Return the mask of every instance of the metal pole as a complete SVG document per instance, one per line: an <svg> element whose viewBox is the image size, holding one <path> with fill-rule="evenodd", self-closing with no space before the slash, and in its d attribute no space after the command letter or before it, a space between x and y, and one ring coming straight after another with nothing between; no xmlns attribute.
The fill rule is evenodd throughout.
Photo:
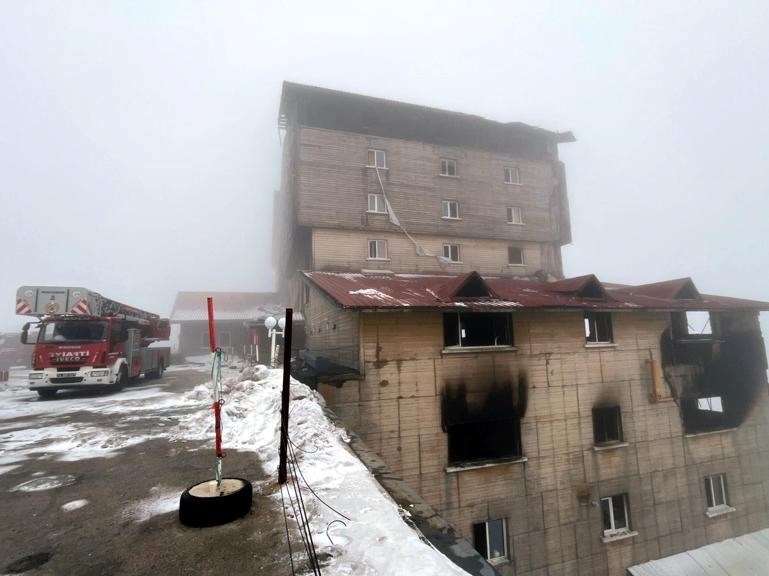
<svg viewBox="0 0 769 576"><path fill-rule="evenodd" d="M276 329L274 328L270 330L271 339L270 352L270 367L275 369L276 363L275 347L276 345Z"/></svg>
<svg viewBox="0 0 769 576"><path fill-rule="evenodd" d="M283 367L283 381L281 411L281 431L279 453L279 484L284 484L287 480L286 464L287 458L288 428L290 388L290 364L291 348L292 326L292 308L287 308L285 316L285 326L283 331L284 341L283 352L284 356Z"/></svg>

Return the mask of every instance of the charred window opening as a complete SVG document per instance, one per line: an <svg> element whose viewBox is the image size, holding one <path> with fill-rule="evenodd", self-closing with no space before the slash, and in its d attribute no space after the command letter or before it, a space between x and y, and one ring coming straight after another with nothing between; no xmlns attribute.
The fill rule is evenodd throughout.
<svg viewBox="0 0 769 576"><path fill-rule="evenodd" d="M508 313L488 313L478 312L472 313L452 312L443 314L444 338L444 347L480 347L493 346L508 347L513 346L513 334L512 315Z"/></svg>
<svg viewBox="0 0 769 576"><path fill-rule="evenodd" d="M584 315L585 335L586 343L609 343L613 342L613 335L611 317L610 312L598 312L586 311Z"/></svg>
<svg viewBox="0 0 769 576"><path fill-rule="evenodd" d="M715 335L714 324L717 324L717 315L711 313L707 311L693 311L675 312L671 314L671 324L674 338L678 340L696 340L700 339L709 340Z"/></svg>
<svg viewBox="0 0 769 576"><path fill-rule="evenodd" d="M622 442L623 438L620 406L615 406L594 407L592 412L593 418L594 440L595 446L608 445Z"/></svg>
<svg viewBox="0 0 769 576"><path fill-rule="evenodd" d="M443 396L442 417L443 430L448 433L448 458L450 463L456 464L514 458L521 458L522 450L520 422L525 413L526 397L526 378L521 375L517 384L508 383L470 392L465 385L448 386Z"/></svg>
<svg viewBox="0 0 769 576"><path fill-rule="evenodd" d="M738 427L749 414L762 387L766 385L766 355L756 313L734 312L709 313L708 318L700 317L702 327L690 331L686 313L678 312L671 314L671 325L661 336L661 353L664 376L679 407L685 432L691 434ZM701 331L708 319L712 326L710 335Z"/></svg>

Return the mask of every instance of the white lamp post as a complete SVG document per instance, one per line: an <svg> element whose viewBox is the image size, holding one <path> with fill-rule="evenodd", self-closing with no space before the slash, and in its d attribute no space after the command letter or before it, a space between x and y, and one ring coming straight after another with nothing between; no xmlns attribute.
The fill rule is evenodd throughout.
<svg viewBox="0 0 769 576"><path fill-rule="evenodd" d="M274 317L270 316L264 320L264 324L268 331L268 335L271 339L270 364L271 368L275 368L276 364L276 335L280 335L283 336L285 332L285 318L283 317L277 320Z"/></svg>

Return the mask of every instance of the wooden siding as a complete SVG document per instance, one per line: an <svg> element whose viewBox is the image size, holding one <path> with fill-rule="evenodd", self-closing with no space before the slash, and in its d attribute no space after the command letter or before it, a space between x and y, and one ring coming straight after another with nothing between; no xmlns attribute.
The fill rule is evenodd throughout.
<svg viewBox="0 0 769 576"><path fill-rule="evenodd" d="M768 526L769 446L760 440L769 434L769 398L761 394L750 416L738 429L693 437L684 436L677 403L670 401L651 402L651 361L660 359L659 339L669 320L666 313L631 312L613 313L614 346L585 348L582 312L519 312L514 315L516 351L449 353L443 351L441 313L360 313L360 348L365 378L336 389L320 387L330 404L386 462L464 535L472 540L472 523L506 517L511 561L498 567L503 575L532 576L548 573L623 576L627 566ZM524 370L528 384L528 406L521 425L523 450L528 462L447 472L447 435L441 428L441 394L448 383L460 381L476 390L513 377ZM631 526L639 535L622 541L603 544L600 496L628 493ZM608 402L620 404L626 446L596 452L593 445L592 407ZM737 510L717 518L706 517L702 478L708 474L727 472L730 503ZM583 484L590 493L581 499L577 496Z"/></svg>
<svg viewBox="0 0 769 576"><path fill-rule="evenodd" d="M313 270L339 270L384 269L396 272L434 272L442 270L436 257L416 256L414 244L402 233L334 230L315 228L312 235L313 261L311 265ZM482 274L509 275L529 275L541 269L558 275L560 259L546 259L558 250L550 245L527 242L511 242L481 239L414 235L414 239L424 248L436 255L442 255L442 247L444 243L460 244L460 263L447 264L443 270L454 273L475 270ZM388 260L368 260L368 240L387 239L388 247ZM524 247L525 266L508 266L508 244Z"/></svg>
<svg viewBox="0 0 769 576"><path fill-rule="evenodd" d="M344 311L331 301L321 292L317 288L304 284L309 287L309 299L302 308L305 319L305 332L307 348L314 353L327 357L336 362L352 368L359 369L360 362L358 344L358 313Z"/></svg>
<svg viewBox="0 0 769 576"><path fill-rule="evenodd" d="M561 233L552 213L551 200L557 189L553 163L533 161L474 149L446 147L411 141L381 138L300 126L296 166L297 216L299 225L324 227L389 231L395 229L386 217L366 214L368 193L381 193L375 169L366 167L368 148L384 149L387 155L387 168L380 171L386 193L401 223L412 233L484 238L525 240L535 242L558 242ZM461 220L449 221L441 219L441 200L459 201ZM440 160L443 156L457 161L457 178L440 176ZM506 221L506 206L522 207L524 226L509 225ZM504 166L519 167L521 185L504 184Z"/></svg>

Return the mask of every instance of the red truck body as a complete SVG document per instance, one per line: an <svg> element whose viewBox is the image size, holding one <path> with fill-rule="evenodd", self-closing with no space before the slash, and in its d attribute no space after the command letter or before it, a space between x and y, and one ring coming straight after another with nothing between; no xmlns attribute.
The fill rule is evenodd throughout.
<svg viewBox="0 0 769 576"><path fill-rule="evenodd" d="M29 376L29 387L43 397L53 396L58 389L122 388L128 381L143 374L145 378L160 377L169 363L171 348L152 345L156 342L169 339L170 327L168 319L162 319L157 315L108 299L95 292L79 287L22 286L17 292L16 311L20 314L39 317L39 322L24 325L21 337L23 343L35 344Z"/></svg>

